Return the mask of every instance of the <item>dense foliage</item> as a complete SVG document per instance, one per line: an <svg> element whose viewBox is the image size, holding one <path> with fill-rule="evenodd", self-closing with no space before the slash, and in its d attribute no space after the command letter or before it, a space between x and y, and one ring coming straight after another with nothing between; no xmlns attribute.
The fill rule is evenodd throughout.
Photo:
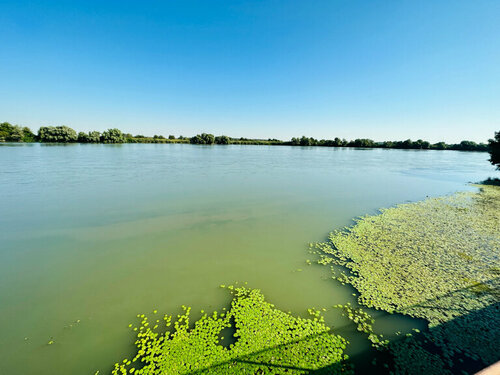
<svg viewBox="0 0 500 375"><path fill-rule="evenodd" d="M12 126L8 123L1 123L0 128L0 141L17 142L61 142L66 143L70 142L91 143L187 143L205 145L219 144L224 145L230 144L247 145L277 145L300 146L341 147L408 149L422 149L472 151L486 151L490 150L498 155L498 145L500 141L497 134L497 141L491 140L489 144L470 141L463 141L458 144L448 144L440 142L434 144L421 140L413 141L409 139L404 141L394 141L376 142L370 139L357 139L349 141L345 139L336 138L332 140L323 139L319 140L309 137L303 136L299 138L292 138L289 142L276 139L262 139L232 138L224 135L216 136L206 133L199 134L189 138L181 136L177 138L171 134L167 138L161 135L155 135L151 137L141 135L123 134L119 129L108 129L101 134L96 131L76 133L73 129L65 126L51 127L41 127L36 137L27 127ZM499 156L494 159L492 154L492 163L498 165ZM493 160L497 160L496 164Z"/></svg>
<svg viewBox="0 0 500 375"><path fill-rule="evenodd" d="M429 199L422 202L401 205L383 210L380 215L361 217L353 227L333 232L329 237L329 242L315 245L320 256L319 263L341 266L344 270L340 272L332 268L335 279L351 285L360 293L358 300L360 304L392 313L396 312L428 320L430 330L422 334L421 340L411 337L388 346L395 357L395 368L401 373L431 373L423 369L430 366L436 374L451 373L455 362L455 355L462 353L474 360L489 364L500 359L500 353L497 339L500 335L500 186L482 186L480 193L461 193L448 197ZM429 349L429 342L433 343L435 349ZM417 359L423 362L416 364Z"/></svg>
<svg viewBox="0 0 500 375"><path fill-rule="evenodd" d="M141 320L141 327L130 327L137 332L137 354L132 360L126 359L116 365L113 374L220 374L305 374L316 370L329 374L352 374L351 366L345 362L347 357L344 353L347 343L345 339L330 332L319 312L311 310L312 319L298 318L276 309L273 305L265 301L264 296L257 290L228 286L233 295L230 309L225 313L208 315L202 311L202 317L193 324L190 321L190 308L183 307L184 311L174 323L172 316L165 315L160 325L160 319L154 317L150 322L144 315L138 315ZM234 343L223 346L223 333L232 328Z"/></svg>
<svg viewBox="0 0 500 375"><path fill-rule="evenodd" d="M29 127L21 127L16 125L12 125L8 122L0 123L0 142L31 142L35 141L35 136L32 132Z"/></svg>
<svg viewBox="0 0 500 375"><path fill-rule="evenodd" d="M190 141L191 144L206 144L210 145L215 143L215 139L214 135L205 133L200 134L202 135L197 135L191 138Z"/></svg>
<svg viewBox="0 0 500 375"><path fill-rule="evenodd" d="M125 138L122 132L118 129L114 128L115 129L109 129L103 132L101 136L101 142L104 143L123 143L125 142Z"/></svg>
<svg viewBox="0 0 500 375"><path fill-rule="evenodd" d="M494 165L500 170L500 131L495 133L495 138L489 140L490 156L490 162Z"/></svg>
<svg viewBox="0 0 500 375"><path fill-rule="evenodd" d="M76 142L78 137L76 131L66 126L59 126L55 127L49 126L47 127L41 127L38 132L38 139L42 142L58 142L63 143Z"/></svg>
<svg viewBox="0 0 500 375"><path fill-rule="evenodd" d="M101 136L100 132L96 131L91 131L87 133L82 132L78 133L78 142L83 143L97 143L101 142Z"/></svg>

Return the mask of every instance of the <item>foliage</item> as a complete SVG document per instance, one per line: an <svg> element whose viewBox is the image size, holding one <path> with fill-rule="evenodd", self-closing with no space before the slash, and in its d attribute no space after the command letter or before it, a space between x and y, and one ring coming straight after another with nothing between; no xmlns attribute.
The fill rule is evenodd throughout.
<svg viewBox="0 0 500 375"><path fill-rule="evenodd" d="M276 139L263 139L233 138L223 135L215 137L211 134L203 133L190 138L180 136L176 139L172 134L167 138L161 135L150 137L142 135L121 134L119 129L110 129L102 134L97 142L95 135L99 133L92 131L88 133L80 132L77 136L73 129L66 127L40 127L38 139L27 127L22 128L5 123L0 123L0 141L21 142L32 142L37 140L44 142L68 142L95 143L99 142L106 143L175 143L208 144L272 145L307 146L334 147L392 148L399 149L426 149L471 151L488 151L496 142L490 139L490 146L483 143L478 144L472 141L463 141L458 144L447 144L443 142L432 144L420 139L416 141L407 140L403 141L394 141L376 142L370 139L361 138L350 141L336 137L332 140L324 139L318 140L314 138L303 136L299 138L292 138L289 142ZM497 149L499 141L497 137Z"/></svg>
<svg viewBox="0 0 500 375"><path fill-rule="evenodd" d="M44 127L40 127L38 134L38 139L42 142L59 142L63 143L76 142L78 138L75 130L66 126L59 126L55 127L51 126Z"/></svg>
<svg viewBox="0 0 500 375"><path fill-rule="evenodd" d="M78 142L83 143L99 143L101 139L101 135L100 132L96 131L91 131L87 133L81 132L78 133Z"/></svg>
<svg viewBox="0 0 500 375"><path fill-rule="evenodd" d="M373 327L374 319L365 311L361 308L357 308L353 307L350 303L343 305L336 305L333 307L343 309L344 313L343 315L349 317L347 318L357 325L355 326L359 332L362 332L368 335L368 340L371 341L373 347L377 348L382 348L389 344L389 340L380 340L384 335L379 335L374 332Z"/></svg>
<svg viewBox="0 0 500 375"><path fill-rule="evenodd" d="M113 128L114 129L109 129L103 132L101 136L101 142L104 143L122 143L126 140L123 134L119 129Z"/></svg>
<svg viewBox="0 0 500 375"><path fill-rule="evenodd" d="M495 133L495 138L489 140L490 156L490 160L491 164L495 165L498 170L500 170L500 131L496 132Z"/></svg>
<svg viewBox="0 0 500 375"><path fill-rule="evenodd" d="M497 306L500 299L500 187L484 185L478 193L459 193L452 196L429 199L421 202L401 205L383 210L380 215L361 217L353 227L331 233L328 242L316 245L320 255L319 263L343 266L346 271L335 275L336 280L353 285L360 294L358 300L361 304L390 312L397 312L424 319L430 323L432 333L429 337L440 349L443 354L443 361L448 367L454 354L462 353L487 363L498 358L494 336L500 337L500 319L497 308L492 310L492 306ZM477 345L477 335L483 335L482 345ZM392 350L397 354L401 348L392 344ZM424 348L419 346L420 355Z"/></svg>
<svg viewBox="0 0 500 375"><path fill-rule="evenodd" d="M215 143L215 139L214 135L205 133L200 134L202 135L197 135L191 138L190 141L191 144L208 144L210 145Z"/></svg>
<svg viewBox="0 0 500 375"><path fill-rule="evenodd" d="M32 132L28 127L21 127L16 125L12 125L8 122L0 123L0 143L5 141L10 142L35 142L35 136Z"/></svg>
<svg viewBox="0 0 500 375"><path fill-rule="evenodd" d="M226 144L226 145L231 143L231 141L229 137L224 135L220 136L215 137L215 143L218 144Z"/></svg>
<svg viewBox="0 0 500 375"><path fill-rule="evenodd" d="M298 318L276 309L273 305L265 301L260 290L228 287L234 298L228 312L219 314L215 311L211 316L203 312L201 318L192 325L190 321L190 308L183 306L184 314L178 315L175 323L170 315L163 316L163 324L168 330L162 334L159 328L160 318L151 322L143 315L137 315L142 319L140 328L129 326L138 332L136 344L138 351L134 358L116 364L112 374L202 374L301 374L308 373L312 370L324 369L329 374L348 374L352 371L349 365L345 363L347 356L343 354L347 342L341 337L330 333L319 312L312 310L313 319ZM222 331L233 328L235 342L227 346L222 345Z"/></svg>

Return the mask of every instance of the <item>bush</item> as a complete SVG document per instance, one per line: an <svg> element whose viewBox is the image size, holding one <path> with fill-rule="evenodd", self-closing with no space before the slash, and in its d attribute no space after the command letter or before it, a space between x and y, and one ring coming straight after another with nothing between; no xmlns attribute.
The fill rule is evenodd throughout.
<svg viewBox="0 0 500 375"><path fill-rule="evenodd" d="M210 145L214 144L215 140L215 139L214 135L205 133L200 134L202 135L197 135L191 138L190 139L190 143L193 144L210 144Z"/></svg>
<svg viewBox="0 0 500 375"><path fill-rule="evenodd" d="M221 136L215 137L215 143L218 144L230 144L230 138L227 136L223 135Z"/></svg>
<svg viewBox="0 0 500 375"><path fill-rule="evenodd" d="M21 127L16 125L12 125L7 122L3 122L5 123L0 123L0 142L6 142L4 141L13 142L35 142L35 136L32 132L28 127Z"/></svg>
<svg viewBox="0 0 500 375"><path fill-rule="evenodd" d="M42 142L59 142L64 143L75 142L79 139L75 130L66 126L59 126L55 127L49 126L47 127L40 127L38 134L38 139Z"/></svg>
<svg viewBox="0 0 500 375"><path fill-rule="evenodd" d="M96 131L92 131L88 133L80 132L78 134L78 142L85 143L99 143L100 141L100 132Z"/></svg>
<svg viewBox="0 0 500 375"><path fill-rule="evenodd" d="M103 132L100 138L101 142L106 143L122 143L126 140L123 134L119 129L113 128L114 129L109 129Z"/></svg>

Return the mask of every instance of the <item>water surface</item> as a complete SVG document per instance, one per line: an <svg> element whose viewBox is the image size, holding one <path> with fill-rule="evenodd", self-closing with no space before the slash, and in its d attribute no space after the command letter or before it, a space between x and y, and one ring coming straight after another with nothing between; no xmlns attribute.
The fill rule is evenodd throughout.
<svg viewBox="0 0 500 375"><path fill-rule="evenodd" d="M323 241L329 231L351 224L355 216L376 213L378 208L473 188L466 182L482 180L495 174L487 153L439 151L324 148L317 147L149 145L84 145L0 144L0 240L0 374L93 374L97 370L107 374L113 363L132 353L134 337L126 325L136 321L135 314L154 310L177 314L181 304L193 306L193 311L218 309L229 304L229 295L217 286L238 281L260 289L278 308L305 316L308 307L326 307L354 300L353 291L334 282L327 267L306 265L308 242ZM327 323L349 336L345 320L336 313L327 313ZM413 322L394 316L384 324L410 329ZM350 352L355 353L364 349L362 342L353 336Z"/></svg>

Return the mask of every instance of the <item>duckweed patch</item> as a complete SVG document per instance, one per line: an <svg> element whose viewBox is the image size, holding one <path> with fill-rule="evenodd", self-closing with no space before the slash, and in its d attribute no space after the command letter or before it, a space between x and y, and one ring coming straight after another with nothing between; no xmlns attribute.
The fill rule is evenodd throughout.
<svg viewBox="0 0 500 375"><path fill-rule="evenodd" d="M324 322L320 311L311 310L311 319L298 318L279 310L265 300L263 295L259 290L242 287L236 288L230 286L226 288L232 293L233 297L229 310L223 314L215 312L211 315L202 312L201 318L194 323L194 329L190 323L190 308L183 307L184 312L175 319L169 315L163 316L163 331L155 323L153 328L145 315L139 315L141 322L136 339L137 355L133 358L115 364L112 374L269 374L305 374L314 371L324 371L329 374L352 374L352 367L346 362L349 357L343 353L348 342L340 336L332 334ZM222 332L229 327L234 327L234 342L227 347L220 344Z"/></svg>
<svg viewBox="0 0 500 375"><path fill-rule="evenodd" d="M392 313L396 312L428 320L430 330L422 334L422 341L410 336L388 346L394 355L396 373L450 373L458 357L465 357L488 364L500 359L500 348L498 342L500 335L500 279L498 271L500 264L500 186L481 186L479 193L468 192L402 205L382 210L380 215L360 217L354 226L330 233L328 242L316 244L314 248L319 257L318 263L331 266L334 278L344 284L351 284L359 293L358 302L363 305ZM425 341L433 343L438 350L429 350L423 345Z"/></svg>

